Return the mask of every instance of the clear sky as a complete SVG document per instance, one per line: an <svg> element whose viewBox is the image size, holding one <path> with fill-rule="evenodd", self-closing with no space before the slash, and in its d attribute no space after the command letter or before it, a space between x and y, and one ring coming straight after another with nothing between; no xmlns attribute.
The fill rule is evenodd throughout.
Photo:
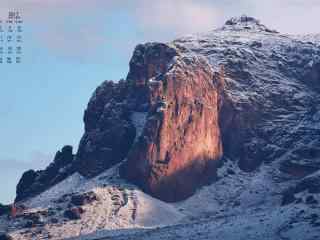
<svg viewBox="0 0 320 240"><path fill-rule="evenodd" d="M222 25L228 18L245 14L254 16L267 26L285 33L316 33L318 29L320 6L320 0L271 0L267 1L251 0L145 0L0 0L0 18L6 18L9 10L18 9L24 19L23 30L23 55L21 64L0 64L0 168L0 202L5 203L11 202L15 195L15 186L23 171L32 168L39 169L47 165L52 159L55 152L66 144L72 144L76 150L83 131L82 115L89 98L96 87L105 79L116 80L126 77L129 61L135 44L151 41L169 41L186 34L211 30Z"/></svg>

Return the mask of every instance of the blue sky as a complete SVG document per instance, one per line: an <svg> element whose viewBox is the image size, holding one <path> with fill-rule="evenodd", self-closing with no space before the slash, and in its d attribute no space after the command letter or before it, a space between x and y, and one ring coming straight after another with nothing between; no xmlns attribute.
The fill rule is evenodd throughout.
<svg viewBox="0 0 320 240"><path fill-rule="evenodd" d="M264 24L285 33L316 33L319 20L320 0L285 0L281 1L227 0L219 1L215 0L164 0L158 1L136 0L77 0L1 0L0 5L0 18L5 18L11 9L19 9L25 21L24 25L23 62L19 64L1 64L0 122L0 202L7 203L13 200L15 193L15 186L22 172L30 168L42 168L51 161L55 152L66 144L72 144L76 149L83 131L82 115L89 98L96 87L105 79L116 80L126 77L129 62L134 46L139 43L150 41L169 41L186 34L197 32L207 31L222 25L228 18L245 13L259 18Z"/></svg>

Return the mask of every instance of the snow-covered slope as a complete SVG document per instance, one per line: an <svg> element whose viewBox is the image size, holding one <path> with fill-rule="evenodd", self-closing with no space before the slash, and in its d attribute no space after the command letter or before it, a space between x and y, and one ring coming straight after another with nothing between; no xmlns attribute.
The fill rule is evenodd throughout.
<svg viewBox="0 0 320 240"><path fill-rule="evenodd" d="M97 234L106 234L118 229L152 228L170 225L176 223L185 216L172 206L151 197L147 195L135 187L119 179L118 174L118 166L115 166L93 179L88 180L76 173L43 193L23 203L25 210L18 211L17 217L9 222L8 230L15 239L31 239L36 235L37 239L44 238L58 239L74 237L81 235L87 235L97 231L103 231ZM88 192L93 193L96 199L93 201L82 206L83 212L80 219L70 220L64 216L64 212L71 207L72 203L71 197L76 194L83 194ZM32 229L24 228L30 219L34 220L38 217L32 217L32 214L39 217L38 221ZM97 236L96 232L93 236Z"/></svg>
<svg viewBox="0 0 320 240"><path fill-rule="evenodd" d="M148 196L135 187L125 182L117 177L117 166L91 180L86 180L78 174L73 175L64 181L38 196L25 202L25 214L45 212L49 210L49 216L42 215L42 224L29 229L16 230L25 225L27 220L21 218L17 218L9 222L8 230L15 228L10 234L16 239L32 239L35 235L37 239L61 239L67 238L76 239L134 239L259 239L317 239L320 232L318 215L320 207L316 204L305 204L308 196L313 195L306 191L296 195L302 201L294 205L281 206L282 198L282 192L290 186L293 182L284 181L272 166L264 166L254 172L248 173L242 172L231 160L226 160L224 165L218 172L219 180L214 183L199 190L195 195L184 201L172 204L168 204ZM83 206L84 212L79 220L70 220L63 217L63 212L70 203L66 194L79 193L92 191L97 195L98 200ZM320 201L319 194L313 194L316 200ZM54 219L58 219L58 222L52 223Z"/></svg>

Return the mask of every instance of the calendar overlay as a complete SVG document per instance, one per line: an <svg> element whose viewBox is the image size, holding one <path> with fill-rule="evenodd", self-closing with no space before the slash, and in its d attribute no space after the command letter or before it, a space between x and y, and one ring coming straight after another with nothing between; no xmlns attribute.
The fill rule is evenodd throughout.
<svg viewBox="0 0 320 240"><path fill-rule="evenodd" d="M23 35L23 20L20 11L9 11L8 16L4 19L0 19L0 64L18 64L22 62L22 53L23 47L22 49L23 38L22 33Z"/></svg>

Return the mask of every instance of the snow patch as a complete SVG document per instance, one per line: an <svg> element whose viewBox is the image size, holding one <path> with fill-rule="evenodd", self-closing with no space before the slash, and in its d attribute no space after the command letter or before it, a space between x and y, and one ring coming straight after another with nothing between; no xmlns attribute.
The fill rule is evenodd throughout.
<svg viewBox="0 0 320 240"><path fill-rule="evenodd" d="M147 116L147 112L133 112L131 115L131 120L134 125L136 129L136 136L134 142L136 142L141 135L143 131L146 122Z"/></svg>

